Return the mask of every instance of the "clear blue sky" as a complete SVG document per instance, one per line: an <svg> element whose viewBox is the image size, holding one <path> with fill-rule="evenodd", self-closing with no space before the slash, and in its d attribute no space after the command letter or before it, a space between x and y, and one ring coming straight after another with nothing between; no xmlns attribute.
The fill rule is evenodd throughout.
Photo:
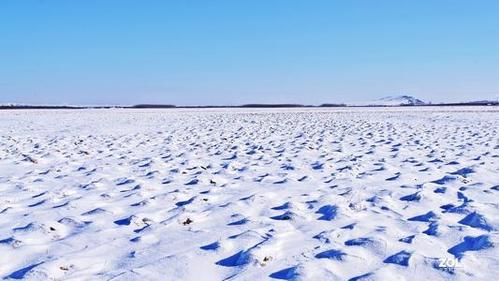
<svg viewBox="0 0 499 281"><path fill-rule="evenodd" d="M277 102L318 104L328 102L346 102L372 100L384 96L404 93L433 101L459 101L475 99L496 99L499 95L499 1L439 0L386 1L378 0L307 1L303 0L153 1L102 0L58 1L2 0L0 4L0 103L10 102L44 104L111 104L166 103L182 105L205 104L238 104L252 102Z"/></svg>

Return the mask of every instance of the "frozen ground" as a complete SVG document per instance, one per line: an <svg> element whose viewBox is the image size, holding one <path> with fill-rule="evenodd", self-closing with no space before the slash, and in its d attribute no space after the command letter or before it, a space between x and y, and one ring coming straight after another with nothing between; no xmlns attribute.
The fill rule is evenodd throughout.
<svg viewBox="0 0 499 281"><path fill-rule="evenodd" d="M21 111L0 111L0 278L39 280L324 280L493 280L499 273L499 113L497 108L425 108L270 110L125 110ZM439 267L440 260L445 258L458 267Z"/></svg>

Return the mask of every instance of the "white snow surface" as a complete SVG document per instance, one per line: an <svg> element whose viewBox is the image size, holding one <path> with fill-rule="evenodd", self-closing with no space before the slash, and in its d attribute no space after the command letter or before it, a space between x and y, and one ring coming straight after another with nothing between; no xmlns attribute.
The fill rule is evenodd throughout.
<svg viewBox="0 0 499 281"><path fill-rule="evenodd" d="M272 109L160 110L115 109L99 110L0 110L0 278L35 280L410 280L494 280L499 272L498 230L499 226L499 111L493 107ZM439 258L457 259L458 267L439 267Z"/></svg>

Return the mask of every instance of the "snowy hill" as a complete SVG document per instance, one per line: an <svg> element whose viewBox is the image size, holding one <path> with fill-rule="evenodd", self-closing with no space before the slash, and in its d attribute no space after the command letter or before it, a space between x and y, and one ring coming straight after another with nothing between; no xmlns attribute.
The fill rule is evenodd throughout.
<svg viewBox="0 0 499 281"><path fill-rule="evenodd" d="M412 96L402 95L400 96L391 96L382 98L377 101L383 105L425 105L425 102Z"/></svg>
<svg viewBox="0 0 499 281"><path fill-rule="evenodd" d="M407 105L411 106L418 105L423 105L427 104L423 101L419 99L412 96L405 95L402 95L398 96L389 96L374 100L375 101L356 103L352 105L361 106L396 106Z"/></svg>

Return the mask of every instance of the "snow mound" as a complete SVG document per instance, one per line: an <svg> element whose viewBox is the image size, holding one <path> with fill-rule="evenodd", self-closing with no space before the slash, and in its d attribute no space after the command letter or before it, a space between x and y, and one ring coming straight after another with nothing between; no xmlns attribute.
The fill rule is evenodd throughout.
<svg viewBox="0 0 499 281"><path fill-rule="evenodd" d="M400 95L396 96L389 96L378 99L372 101L364 102L353 104L355 106L417 106L426 105L426 103L420 99L417 98L412 96L406 95Z"/></svg>

